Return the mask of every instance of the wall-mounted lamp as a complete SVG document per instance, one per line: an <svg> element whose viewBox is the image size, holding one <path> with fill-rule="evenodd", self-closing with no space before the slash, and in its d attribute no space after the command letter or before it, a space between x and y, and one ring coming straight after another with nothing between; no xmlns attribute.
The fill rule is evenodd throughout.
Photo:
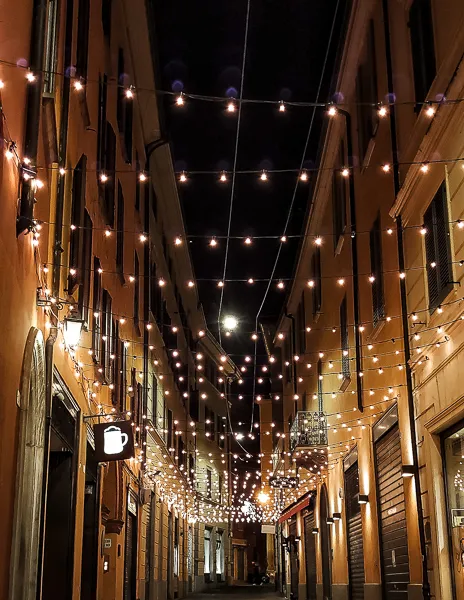
<svg viewBox="0 0 464 600"><path fill-rule="evenodd" d="M312 534L317 535L319 532L319 528L315 527L312 530Z"/></svg>
<svg viewBox="0 0 464 600"><path fill-rule="evenodd" d="M299 536L295 536L295 542L299 542L301 541L301 537Z"/></svg>
<svg viewBox="0 0 464 600"><path fill-rule="evenodd" d="M64 327L63 331L65 344L68 348L76 348L79 344L83 327L84 325L84 320L73 315L71 315L64 318Z"/></svg>
<svg viewBox="0 0 464 600"><path fill-rule="evenodd" d="M358 503L361 504L365 504L369 503L369 496L366 494L359 494L358 499Z"/></svg>
<svg viewBox="0 0 464 600"><path fill-rule="evenodd" d="M333 519L334 521L338 521L341 520L342 516L342 514L338 512L334 512L336 513L333 513Z"/></svg>
<svg viewBox="0 0 464 600"><path fill-rule="evenodd" d="M326 520L327 524L329 525L333 525L334 523L334 519L330 517L329 516Z"/></svg>
<svg viewBox="0 0 464 600"><path fill-rule="evenodd" d="M413 477L415 473L415 469L414 465L402 465L402 476L405 477Z"/></svg>

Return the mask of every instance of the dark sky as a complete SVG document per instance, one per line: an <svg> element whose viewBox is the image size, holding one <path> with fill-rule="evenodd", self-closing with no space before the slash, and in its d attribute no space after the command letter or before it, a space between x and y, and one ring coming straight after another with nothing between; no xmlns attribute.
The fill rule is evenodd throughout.
<svg viewBox="0 0 464 600"><path fill-rule="evenodd" d="M276 104L243 105L238 148L237 169L294 169L300 167L313 109L289 106L284 113L279 113L277 104L280 100L301 101L315 100L338 0L251 0L243 98L275 100ZM202 95L221 96L239 95L247 5L247 0L156 0L159 53L160 83L163 89ZM231 174L227 183L219 183L217 174L189 175L187 183L178 185L188 234L206 237L191 239L190 248L201 299L209 327L216 334L220 294L217 283L201 279L222 279L226 240L221 240L216 250L207 246L210 236L226 235L231 197ZM230 114L225 109L227 104L188 99L183 107L177 107L171 95L164 98L165 126L171 142L176 171L232 170L237 126L237 112ZM241 236L282 235L295 187L296 173L269 175L268 183L261 182L256 174L237 174L232 215L231 234ZM250 335L267 286L266 282L253 284L228 282L224 287L223 314L235 314L240 320L239 332L221 340L238 365L244 364L243 355L253 353L253 344ZM229 245L227 278L270 278L280 242L275 240L257 240L249 247L241 240L231 240ZM309 184L298 184L289 234L300 234L309 197ZM331 50L320 98L327 101L339 37L339 29L345 1L340 0ZM285 244L276 271L276 279L291 277L298 243L297 239ZM285 300L286 291L279 291L273 281L262 314L277 318ZM318 110L305 158L305 166L314 165L324 111ZM246 421L250 422L251 400L249 396L241 403L250 407ZM251 382L249 378L243 393L251 394ZM244 413L234 408L237 421Z"/></svg>

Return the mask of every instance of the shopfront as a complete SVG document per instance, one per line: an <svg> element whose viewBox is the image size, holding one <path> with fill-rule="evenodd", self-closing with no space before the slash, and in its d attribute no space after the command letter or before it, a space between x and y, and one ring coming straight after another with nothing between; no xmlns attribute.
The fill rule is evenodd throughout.
<svg viewBox="0 0 464 600"><path fill-rule="evenodd" d="M446 493L447 514L449 533L449 549L451 558L454 596L455 600L464 600L464 594L464 420L460 423L444 432L441 437Z"/></svg>

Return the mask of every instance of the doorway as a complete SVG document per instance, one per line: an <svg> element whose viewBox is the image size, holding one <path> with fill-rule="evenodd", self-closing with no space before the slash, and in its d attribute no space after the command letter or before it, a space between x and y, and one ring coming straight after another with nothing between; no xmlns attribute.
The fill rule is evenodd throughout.
<svg viewBox="0 0 464 600"><path fill-rule="evenodd" d="M81 586L81 600L96 600L97 596L97 577L99 560L98 551L99 535L100 509L99 494L100 496L99 481L99 469L98 464L95 459L95 452L93 444L93 431L88 427L88 437L86 458L85 477L84 513L83 532L82 555Z"/></svg>
<svg viewBox="0 0 464 600"><path fill-rule="evenodd" d="M290 581L291 583L290 598L297 600L298 598L299 570L299 563L296 536L297 538L297 528L296 517L294 517L294 521L290 522L289 527L289 542L290 564Z"/></svg>
<svg viewBox="0 0 464 600"><path fill-rule="evenodd" d="M375 424L373 429L375 464L376 475L381 549L380 558L385 600L408 600L409 570L409 560L404 491L402 469L401 443L397 408L396 404Z"/></svg>
<svg viewBox="0 0 464 600"><path fill-rule="evenodd" d="M325 484L323 484L321 489L320 506L320 521L322 566L323 586L323 600L332 600L331 564L332 557L332 553L329 524L326 522L329 515L328 498L327 489Z"/></svg>
<svg viewBox="0 0 464 600"><path fill-rule="evenodd" d="M78 406L56 374L53 387L51 428L50 437L47 492L43 558L42 598L59 598L63 600L72 600L75 521L77 465L78 463L77 450L79 446L77 420Z"/></svg>
<svg viewBox="0 0 464 600"><path fill-rule="evenodd" d="M359 481L358 458L357 448L348 455L344 462L345 498L345 503L347 528L348 562L350 597L353 600L364 600L364 586L365 580L362 523L361 507L359 503Z"/></svg>
<svg viewBox="0 0 464 600"><path fill-rule="evenodd" d="M306 572L307 594L307 600L316 600L317 596L317 582L316 559L316 552L315 535L313 532L315 525L314 506L308 510L308 511L304 518L304 529Z"/></svg>
<svg viewBox="0 0 464 600"><path fill-rule="evenodd" d="M137 528L136 499L132 499L129 491L128 502L128 507L126 512L125 535L124 573L124 600L136 600L136 578L137 556Z"/></svg>

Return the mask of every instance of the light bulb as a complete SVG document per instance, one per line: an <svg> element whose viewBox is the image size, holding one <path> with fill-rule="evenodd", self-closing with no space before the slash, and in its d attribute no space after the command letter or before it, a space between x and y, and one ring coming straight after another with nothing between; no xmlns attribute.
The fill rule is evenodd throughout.
<svg viewBox="0 0 464 600"><path fill-rule="evenodd" d="M182 182L182 183L187 181L187 177L184 171L180 174L179 179L179 181Z"/></svg>
<svg viewBox="0 0 464 600"><path fill-rule="evenodd" d="M147 179L147 177L145 173L141 172L139 175L139 181L141 182L145 182Z"/></svg>
<svg viewBox="0 0 464 600"><path fill-rule="evenodd" d="M372 283L375 281L375 277L372 275L370 276L369 277L369 282Z"/></svg>
<svg viewBox="0 0 464 600"><path fill-rule="evenodd" d="M283 289L284 287L284 283L281 281L279 281L277 285L277 286L279 289Z"/></svg>
<svg viewBox="0 0 464 600"><path fill-rule="evenodd" d="M420 234L422 235L426 235L427 231L428 230L424 227L426 226L422 226L420 230Z"/></svg>
<svg viewBox="0 0 464 600"><path fill-rule="evenodd" d="M431 118L432 117L433 117L435 113L435 109L433 105L429 104L425 112L427 116Z"/></svg>
<svg viewBox="0 0 464 600"><path fill-rule="evenodd" d="M304 182L306 182L308 180L308 176L307 172L303 171L300 175L300 180Z"/></svg>
<svg viewBox="0 0 464 600"><path fill-rule="evenodd" d="M218 243L215 238L212 238L209 243L210 246L212 247L216 247Z"/></svg>
<svg viewBox="0 0 464 600"><path fill-rule="evenodd" d="M219 281L217 285L217 286L221 288L224 287L224 283L223 281Z"/></svg>
<svg viewBox="0 0 464 600"><path fill-rule="evenodd" d="M174 243L177 247L178 246L182 245L182 239L180 237L176 237L174 241Z"/></svg>
<svg viewBox="0 0 464 600"><path fill-rule="evenodd" d="M142 243L147 241L147 236L144 234L140 234L139 239Z"/></svg>
<svg viewBox="0 0 464 600"><path fill-rule="evenodd" d="M126 89L125 91L125 95L127 99L132 99L134 95L132 85L131 87Z"/></svg>
<svg viewBox="0 0 464 600"><path fill-rule="evenodd" d="M0 80L0 89L3 89L5 84L4 84L3 80Z"/></svg>
<svg viewBox="0 0 464 600"><path fill-rule="evenodd" d="M249 237L247 237L244 242L247 245L251 245L252 243L252 239Z"/></svg>
<svg viewBox="0 0 464 600"><path fill-rule="evenodd" d="M189 288L193 288L194 286L194 282L191 280L189 280L187 285L188 285Z"/></svg>
<svg viewBox="0 0 464 600"><path fill-rule="evenodd" d="M348 177L349 175L349 170L347 168L343 168L341 171L341 175L344 177Z"/></svg>
<svg viewBox="0 0 464 600"><path fill-rule="evenodd" d="M78 91L82 91L84 87L81 81L82 80L75 80L73 84L75 90Z"/></svg>
<svg viewBox="0 0 464 600"><path fill-rule="evenodd" d="M381 117L385 117L388 113L387 107L382 105L378 107L378 115Z"/></svg>
<svg viewBox="0 0 464 600"><path fill-rule="evenodd" d="M108 181L108 177L105 173L101 173L100 176L100 180L102 183L106 183Z"/></svg>
<svg viewBox="0 0 464 600"><path fill-rule="evenodd" d="M458 220L457 223L457 225L459 229L463 229L464 227L464 221Z"/></svg>
<svg viewBox="0 0 464 600"><path fill-rule="evenodd" d="M318 238L315 238L314 242L317 246L321 246L322 244L322 238L320 237L316 237Z"/></svg>
<svg viewBox="0 0 464 600"><path fill-rule="evenodd" d="M5 155L5 157L9 160L11 160L14 156L13 152L11 151L10 147L6 150Z"/></svg>
<svg viewBox="0 0 464 600"><path fill-rule="evenodd" d="M165 280L161 278L158 281L158 285L161 287L165 286L166 284Z"/></svg>
<svg viewBox="0 0 464 600"><path fill-rule="evenodd" d="M226 182L227 180L227 176L225 171L223 171L220 176L220 181L222 182Z"/></svg>
<svg viewBox="0 0 464 600"><path fill-rule="evenodd" d="M26 79L31 83L35 81L36 77L30 70L26 75Z"/></svg>
<svg viewBox="0 0 464 600"><path fill-rule="evenodd" d="M236 108L235 103L232 101L230 101L227 106L227 111L231 113L235 112Z"/></svg>
<svg viewBox="0 0 464 600"><path fill-rule="evenodd" d="M254 282L253 278L249 278L248 281L249 284L253 284Z"/></svg>
<svg viewBox="0 0 464 600"><path fill-rule="evenodd" d="M426 173L429 171L429 165L427 163L423 163L420 168L421 172Z"/></svg>
<svg viewBox="0 0 464 600"><path fill-rule="evenodd" d="M263 170L260 176L261 181L267 181L268 178L266 172L264 171Z"/></svg>
<svg viewBox="0 0 464 600"><path fill-rule="evenodd" d="M179 106L183 106L184 104L184 100L182 91L179 96L177 96L176 100L176 104Z"/></svg>
<svg viewBox="0 0 464 600"><path fill-rule="evenodd" d="M61 167L60 167L59 171L60 175L64 176L66 173L66 172L65 168Z"/></svg>
<svg viewBox="0 0 464 600"><path fill-rule="evenodd" d="M338 279L338 283L341 287L342 286L345 284L345 280L343 278L339 278L341 279Z"/></svg>
<svg viewBox="0 0 464 600"><path fill-rule="evenodd" d="M391 168L389 164L387 163L382 166L382 170L386 173L390 171Z"/></svg>
<svg viewBox="0 0 464 600"><path fill-rule="evenodd" d="M329 116L333 117L334 116L337 114L337 108L333 105L331 105L328 110L327 112Z"/></svg>
<svg viewBox="0 0 464 600"><path fill-rule="evenodd" d="M315 286L315 282L313 280L309 280L307 283L308 287L313 288Z"/></svg>

